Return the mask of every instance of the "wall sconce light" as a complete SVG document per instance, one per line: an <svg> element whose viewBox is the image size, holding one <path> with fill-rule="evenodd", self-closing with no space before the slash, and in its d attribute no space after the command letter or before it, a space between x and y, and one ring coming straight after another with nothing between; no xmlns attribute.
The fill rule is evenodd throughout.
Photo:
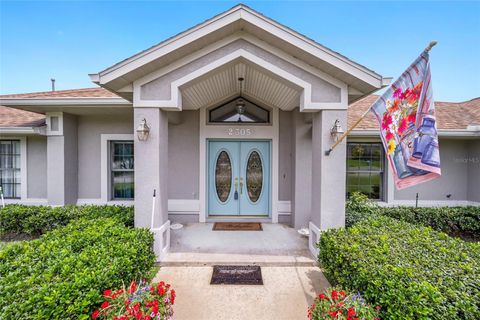
<svg viewBox="0 0 480 320"><path fill-rule="evenodd" d="M332 137L335 142L337 142L340 137L344 134L344 131L340 124L340 121L337 119L332 127L330 132Z"/></svg>
<svg viewBox="0 0 480 320"><path fill-rule="evenodd" d="M340 120L336 119L333 126L330 131L330 133L332 138L335 142L329 150L325 151L325 155L329 156L331 152L345 137L344 131L340 124Z"/></svg>
<svg viewBox="0 0 480 320"><path fill-rule="evenodd" d="M150 130L149 126L148 126L145 117L137 128L136 130L139 141L146 141L148 138Z"/></svg>

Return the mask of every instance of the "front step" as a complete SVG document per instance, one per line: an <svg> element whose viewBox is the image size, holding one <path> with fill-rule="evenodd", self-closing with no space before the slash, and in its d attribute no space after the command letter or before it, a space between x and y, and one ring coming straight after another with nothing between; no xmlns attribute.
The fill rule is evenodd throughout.
<svg viewBox="0 0 480 320"><path fill-rule="evenodd" d="M239 254L205 253L192 253L172 252L168 253L160 263L160 266L194 267L198 267L218 265L255 265L269 267L308 267L317 266L317 262L312 257L306 249L305 252L293 255L261 255Z"/></svg>

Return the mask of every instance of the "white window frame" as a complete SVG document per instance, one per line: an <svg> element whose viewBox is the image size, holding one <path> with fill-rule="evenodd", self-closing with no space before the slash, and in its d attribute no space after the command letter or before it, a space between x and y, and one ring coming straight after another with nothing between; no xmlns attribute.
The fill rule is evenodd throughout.
<svg viewBox="0 0 480 320"><path fill-rule="evenodd" d="M120 204L131 205L135 199L117 200L111 200L111 193L110 189L111 185L110 178L110 155L109 148L111 141L134 141L134 134L101 134L101 202L109 204Z"/></svg>
<svg viewBox="0 0 480 320"><path fill-rule="evenodd" d="M25 201L28 199L27 188L28 184L27 177L28 177L27 172L27 137L23 136L24 137L16 136L3 136L0 140L10 141L12 140L16 140L20 141L20 173L21 179L20 194L20 198L11 198L5 199L5 203L17 203L21 201Z"/></svg>

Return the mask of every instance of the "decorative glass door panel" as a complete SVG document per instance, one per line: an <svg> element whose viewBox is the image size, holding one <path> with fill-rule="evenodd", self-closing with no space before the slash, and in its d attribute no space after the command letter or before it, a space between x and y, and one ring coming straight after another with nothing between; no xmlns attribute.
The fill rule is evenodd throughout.
<svg viewBox="0 0 480 320"><path fill-rule="evenodd" d="M208 209L209 215L251 215L268 216L270 211L270 143L266 141L209 141L208 179Z"/></svg>

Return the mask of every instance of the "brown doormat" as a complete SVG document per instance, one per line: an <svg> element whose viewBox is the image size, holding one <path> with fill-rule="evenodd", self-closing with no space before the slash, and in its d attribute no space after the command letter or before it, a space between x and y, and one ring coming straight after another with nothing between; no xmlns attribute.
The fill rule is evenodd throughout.
<svg viewBox="0 0 480 320"><path fill-rule="evenodd" d="M238 266L218 265L213 266L213 271L210 285L218 284L239 285L263 285L263 281L260 266Z"/></svg>
<svg viewBox="0 0 480 320"><path fill-rule="evenodd" d="M263 231L261 223L245 222L215 222L212 231Z"/></svg>

